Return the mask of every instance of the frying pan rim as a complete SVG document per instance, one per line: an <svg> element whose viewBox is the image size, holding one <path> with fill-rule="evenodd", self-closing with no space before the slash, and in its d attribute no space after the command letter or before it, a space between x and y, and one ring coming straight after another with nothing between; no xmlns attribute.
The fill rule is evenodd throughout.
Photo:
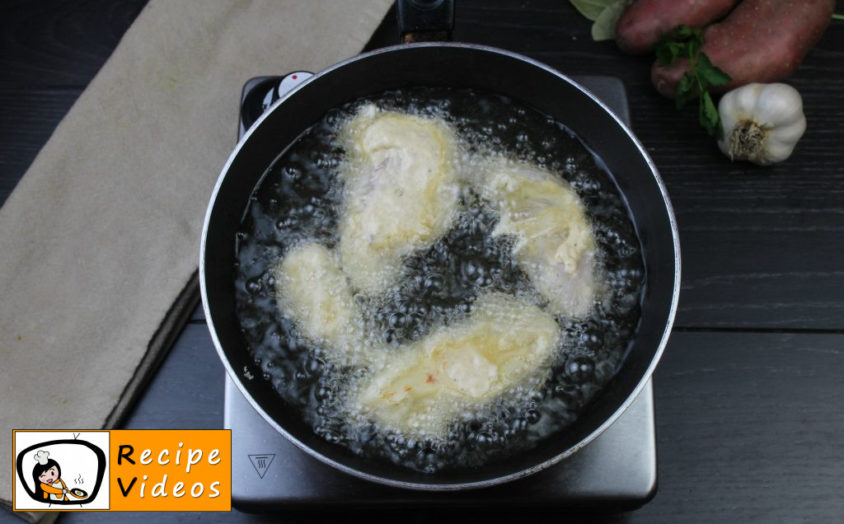
<svg viewBox="0 0 844 524"><path fill-rule="evenodd" d="M199 274L200 286L204 315L217 353L231 379L253 408L277 431L304 452L320 461L348 474L371 482L394 487L423 491L456 491L489 487L526 477L560 462L589 444L617 420L637 398L651 377L666 347L675 319L680 293L681 265L679 234L674 211L669 198L667 189L652 159L629 127L602 101L569 77L548 65L518 53L494 47L476 44L448 42L427 42L412 44L404 44L382 48L345 59L317 73L288 92L267 109L246 132L238 142L223 167L213 189L205 215L200 245ZM220 189L233 162L248 139L260 126L262 122L290 97L316 80L352 63L385 53L392 53L414 48L461 48L496 54L527 63L563 80L601 107L625 133L643 157L658 188L668 216L672 239L674 259L674 279L670 307L662 335L648 367L633 390L611 415L575 445L548 459L513 473L479 481L432 484L396 480L360 471L321 454L297 439L264 410L248 391L239 374L233 368L218 338L207 296L205 263L206 241L212 214Z"/></svg>

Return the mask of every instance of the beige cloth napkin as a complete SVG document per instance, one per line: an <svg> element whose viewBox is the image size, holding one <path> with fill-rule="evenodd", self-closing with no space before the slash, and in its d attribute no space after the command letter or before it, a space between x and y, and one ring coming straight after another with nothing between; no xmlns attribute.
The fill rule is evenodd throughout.
<svg viewBox="0 0 844 524"><path fill-rule="evenodd" d="M110 58L55 131L0 212L0 465L10 465L12 428L102 428L114 424L143 380L143 373L167 347L174 330L195 303L194 286L201 226L211 189L236 139L238 99L243 83L252 76L282 73L298 69L318 70L359 52L386 13L392 0L291 0L190 2L153 0L141 13ZM11 474L0 475L0 500L8 505L12 496Z"/></svg>

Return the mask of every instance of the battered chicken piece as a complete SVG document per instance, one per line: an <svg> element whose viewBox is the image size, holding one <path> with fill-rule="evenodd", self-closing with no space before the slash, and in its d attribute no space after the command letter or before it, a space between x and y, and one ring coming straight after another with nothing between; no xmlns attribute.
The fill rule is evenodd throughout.
<svg viewBox="0 0 844 524"><path fill-rule="evenodd" d="M510 295L495 293L478 298L469 317L463 321L434 330L429 336L401 350L401 354L389 362L385 368L375 373L364 385L358 397L358 404L374 419L410 434L432 437L444 436L450 422L465 408L480 405L500 395L510 387L526 381L531 375L541 376L543 367L557 347L561 332L552 315L521 299Z"/></svg>
<svg viewBox="0 0 844 524"><path fill-rule="evenodd" d="M372 351L364 336L362 315L357 307L345 275L340 270L336 254L320 244L312 242L297 245L280 261L275 273L277 303L282 312L295 323L300 332L310 340L323 344L330 358L341 365L368 365L371 361Z"/></svg>
<svg viewBox="0 0 844 524"><path fill-rule="evenodd" d="M596 290L595 261L595 240L580 198L562 179L535 166L510 161L496 160L482 178L480 193L500 211L500 221L492 234L516 236L513 255L538 292L549 301L549 309L554 313L573 318L587 316L593 304Z"/></svg>
<svg viewBox="0 0 844 524"><path fill-rule="evenodd" d="M342 269L348 275L353 287L367 294L376 294L394 281L401 269L401 257L434 242L448 230L458 204L458 190L454 163L456 140L452 129L443 120L379 110L372 105L367 105L346 125L340 136L348 154L347 167L341 172L345 182L344 207L339 226L339 250Z"/></svg>

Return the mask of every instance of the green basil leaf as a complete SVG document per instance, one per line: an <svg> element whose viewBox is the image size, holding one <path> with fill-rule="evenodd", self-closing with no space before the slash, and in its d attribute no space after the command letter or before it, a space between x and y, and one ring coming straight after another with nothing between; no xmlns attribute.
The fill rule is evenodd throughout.
<svg viewBox="0 0 844 524"><path fill-rule="evenodd" d="M720 138L723 134L718 111L708 90L711 87L728 83L731 79L724 71L714 65L709 58L702 50L704 40L702 29L693 29L681 24L660 40L655 49L658 62L665 67L679 58L688 58L688 68L679 81L675 95L676 106L680 110L696 97L699 97L699 121L709 134Z"/></svg>
<svg viewBox="0 0 844 524"><path fill-rule="evenodd" d="M655 48L655 52L657 60L660 65L666 66L671 64L676 56L673 51L671 44L669 43L659 42Z"/></svg>
<svg viewBox="0 0 844 524"><path fill-rule="evenodd" d="M693 29L691 35L688 41L689 41L692 47L692 55L697 54L702 47L704 42L703 37L703 33L701 29Z"/></svg>
<svg viewBox="0 0 844 524"><path fill-rule="evenodd" d="M710 136L717 136L723 133L720 123L720 117L717 109L708 91L704 91L700 96L699 115L699 119L701 124L706 130Z"/></svg>
<svg viewBox="0 0 844 524"><path fill-rule="evenodd" d="M696 31L685 25L679 25L672 31L671 35L672 39L677 40L684 40L689 39Z"/></svg>
<svg viewBox="0 0 844 524"><path fill-rule="evenodd" d="M692 29L684 25L679 25L663 39L667 41L685 44L681 52L686 57L690 59L694 58L702 46L703 42L702 30L698 29Z"/></svg>
<svg viewBox="0 0 844 524"><path fill-rule="evenodd" d="M594 22L607 7L616 2L616 0L570 0L570 3L586 18Z"/></svg>
<svg viewBox="0 0 844 524"><path fill-rule="evenodd" d="M594 41L600 41L615 39L615 27L624 10L629 3L629 0L617 0L605 8L596 19L591 29L591 35Z"/></svg>
<svg viewBox="0 0 844 524"><path fill-rule="evenodd" d="M668 65L674 61L677 57L684 57L693 62L702 45L703 39L701 30L697 29L692 29L684 25L679 25L673 31L663 37L657 44L655 48L657 59L661 65Z"/></svg>
<svg viewBox="0 0 844 524"><path fill-rule="evenodd" d="M729 75L715 65L713 65L708 57L704 52L699 52L696 68L696 72L702 83L706 86L716 86L728 83L731 79Z"/></svg>
<svg viewBox="0 0 844 524"><path fill-rule="evenodd" d="M687 44L667 40L663 40L655 48L656 57L660 64L665 66L669 65L679 56L685 56Z"/></svg>
<svg viewBox="0 0 844 524"><path fill-rule="evenodd" d="M676 95L676 104L678 109L682 108L691 100L692 100L697 93L696 88L696 81L694 76L688 72L685 72L682 77L678 85Z"/></svg>

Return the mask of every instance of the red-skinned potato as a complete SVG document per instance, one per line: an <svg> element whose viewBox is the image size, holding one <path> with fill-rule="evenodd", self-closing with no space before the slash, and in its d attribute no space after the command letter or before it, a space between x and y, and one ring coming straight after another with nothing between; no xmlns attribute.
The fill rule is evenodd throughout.
<svg viewBox="0 0 844 524"><path fill-rule="evenodd" d="M776 81L794 73L805 55L818 41L829 24L835 7L835 0L743 0L724 21L707 27L703 33L704 43L702 50L714 65L726 72L731 78L731 82L712 88L718 93L752 82L767 83ZM688 66L688 60L680 59L667 66L654 62L651 74L652 83L660 93L669 98L674 98L678 84Z"/></svg>
<svg viewBox="0 0 844 524"><path fill-rule="evenodd" d="M636 0L624 10L616 25L616 43L621 50L630 54L641 54L652 50L655 45L662 37L680 25L696 28L700 28L724 16L739 0Z"/></svg>

